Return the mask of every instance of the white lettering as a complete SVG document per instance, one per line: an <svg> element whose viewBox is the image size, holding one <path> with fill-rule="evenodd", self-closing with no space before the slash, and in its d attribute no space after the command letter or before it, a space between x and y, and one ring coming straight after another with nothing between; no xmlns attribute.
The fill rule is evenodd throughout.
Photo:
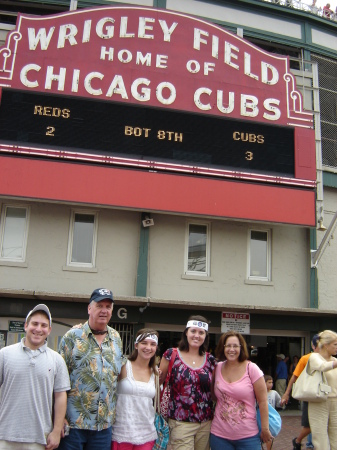
<svg viewBox="0 0 337 450"><path fill-rule="evenodd" d="M47 50L52 36L55 30L55 27L51 27L49 31L47 36L46 33L46 29L44 28L39 29L39 30L36 36L35 33L35 29L33 28L28 28L29 49L31 50L35 50L39 42L40 42L41 50Z"/></svg>
<svg viewBox="0 0 337 450"><path fill-rule="evenodd" d="M21 69L20 74L20 80L23 85L30 88L38 87L39 85L38 81L29 81L28 78L28 72L33 71L37 71L38 73L41 69L41 67L35 64L28 64Z"/></svg>
<svg viewBox="0 0 337 450"><path fill-rule="evenodd" d="M149 26L146 24L147 22L154 23L155 21L156 20L152 18L141 17L140 16L139 21L138 38L150 39L154 39L154 35L152 34L146 34L146 31L149 30L153 31L153 26Z"/></svg>
<svg viewBox="0 0 337 450"><path fill-rule="evenodd" d="M273 66L272 65L265 62L261 62L261 79L262 83L268 84L271 85L275 85L279 80L279 74L277 69ZM270 71L272 75L272 76L269 80L268 78L268 71Z"/></svg>
<svg viewBox="0 0 337 450"><path fill-rule="evenodd" d="M66 68L60 68L60 72L58 75L53 73L53 66L48 66L47 68L45 85L45 89L51 89L51 86L53 81L57 81L58 85L57 90L62 91L64 91L65 80L66 72Z"/></svg>
<svg viewBox="0 0 337 450"><path fill-rule="evenodd" d="M156 96L160 103L167 105L171 104L175 101L176 97L176 90L172 83L167 82L163 82L159 84L158 85L156 91ZM167 88L170 92L169 98L168 96L167 100L163 95L163 90Z"/></svg>
<svg viewBox="0 0 337 450"><path fill-rule="evenodd" d="M278 120L281 116L281 112L280 109L273 105L280 105L280 100L270 98L265 100L263 104L266 110L272 112L273 114L264 113L263 116L265 119L274 121Z"/></svg>
<svg viewBox="0 0 337 450"><path fill-rule="evenodd" d="M102 94L102 90L100 89L94 89L92 86L92 80L95 78L99 78L97 79L103 80L104 76L102 73L98 72L90 72L85 78L84 82L84 86L86 90L89 94L95 95L97 96Z"/></svg>
<svg viewBox="0 0 337 450"><path fill-rule="evenodd" d="M200 70L200 66L199 62L194 60L191 60L187 62L186 66L187 70L191 73L198 73ZM194 65L194 69L193 67Z"/></svg>
<svg viewBox="0 0 337 450"><path fill-rule="evenodd" d="M203 39L201 36L209 37L209 33L200 29L196 28L194 30L194 39L193 48L197 50L200 50L200 44L207 44L207 40Z"/></svg>
<svg viewBox="0 0 337 450"><path fill-rule="evenodd" d="M123 63L129 63L132 59L132 54L129 50L123 49L118 52L118 60ZM123 56L126 55L125 57Z"/></svg>
<svg viewBox="0 0 337 450"><path fill-rule="evenodd" d="M249 95L241 94L241 99L240 112L242 116L252 117L256 117L257 116L259 112L258 106L258 98L254 96Z"/></svg>
<svg viewBox="0 0 337 450"><path fill-rule="evenodd" d="M178 23L176 22L173 23L169 29L165 20L159 20L159 23L162 29L164 37L164 42L170 42L171 36L176 27L177 27Z"/></svg>
<svg viewBox="0 0 337 450"><path fill-rule="evenodd" d="M57 48L64 48L65 44L65 41L68 40L71 46L72 45L76 45L77 43L75 37L78 31L76 26L72 24L68 24L66 25L61 25L60 27L58 41ZM69 33L66 32L69 31Z"/></svg>
<svg viewBox="0 0 337 450"><path fill-rule="evenodd" d="M91 27L92 21L90 20L86 20L84 23L83 34L82 39L82 43L86 43L90 41Z"/></svg>
<svg viewBox="0 0 337 450"><path fill-rule="evenodd" d="M238 70L239 68L240 67L236 64L232 62L232 58L233 59L237 60L239 56L232 51L239 52L239 48L233 45L228 42L225 42L225 55L224 62L230 66Z"/></svg>
<svg viewBox="0 0 337 450"><path fill-rule="evenodd" d="M144 57L141 52L138 51L137 53L136 62L137 65L142 64L142 65L146 64L146 66L151 66L151 53L147 53Z"/></svg>
<svg viewBox="0 0 337 450"><path fill-rule="evenodd" d="M217 93L217 108L218 108L220 112L227 114L233 112L234 108L234 98L235 100L234 92L229 92L228 95L228 105L226 108L223 104L223 94L224 94L222 90L218 90Z"/></svg>
<svg viewBox="0 0 337 450"><path fill-rule="evenodd" d="M120 30L120 37L123 38L134 38L135 36L135 34L133 33L128 33L127 30L128 21L128 17L121 17Z"/></svg>
<svg viewBox="0 0 337 450"><path fill-rule="evenodd" d="M106 26L105 30L106 32L103 31L104 27L107 23L112 23L112 24L116 21L112 18L106 17L101 19L97 22L96 29L96 33L100 38L104 39L108 39L113 37L114 35L114 26L108 25Z"/></svg>
<svg viewBox="0 0 337 450"><path fill-rule="evenodd" d="M210 110L211 108L211 107L210 103L204 104L201 101L200 96L203 94L209 95L210 96L212 92L212 90L207 88L200 88L196 90L194 96L194 102L197 107L202 110Z"/></svg>
<svg viewBox="0 0 337 450"><path fill-rule="evenodd" d="M167 68L167 64L168 56L164 55L157 55L156 60L156 67L161 68Z"/></svg>
<svg viewBox="0 0 337 450"><path fill-rule="evenodd" d="M210 71L211 72L215 72L214 71L215 64L210 62L205 62L204 65L204 75L208 75Z"/></svg>
<svg viewBox="0 0 337 450"><path fill-rule="evenodd" d="M131 93L132 95L136 100L144 102L145 101L149 101L150 99L151 90L147 88L141 88L141 93L138 92L138 88L140 84L145 84L143 85L149 86L151 81L145 78L139 78L134 81L131 86Z"/></svg>
<svg viewBox="0 0 337 450"><path fill-rule="evenodd" d="M109 62L110 61L113 61L114 53L114 48L112 48L110 47L108 51L107 51L105 46L102 46L101 49L100 58L101 60L105 60L105 57L107 54Z"/></svg>
<svg viewBox="0 0 337 450"><path fill-rule="evenodd" d="M123 99L128 99L128 97L124 83L123 78L121 75L115 75L115 76L107 92L106 97L110 97L114 94L118 94L119 96L120 94Z"/></svg>
<svg viewBox="0 0 337 450"><path fill-rule="evenodd" d="M250 54L245 52L244 55L244 73L254 79L259 80L259 77L251 72L251 56Z"/></svg>

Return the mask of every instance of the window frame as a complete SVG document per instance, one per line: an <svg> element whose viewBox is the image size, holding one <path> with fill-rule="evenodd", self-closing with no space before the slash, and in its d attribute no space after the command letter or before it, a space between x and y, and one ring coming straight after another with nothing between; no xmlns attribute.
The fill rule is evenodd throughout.
<svg viewBox="0 0 337 450"><path fill-rule="evenodd" d="M204 277L210 277L210 256L211 250L210 245L211 239L210 234L211 236L211 226L210 222L198 221L189 221L186 223L185 240L185 244L184 267L184 275L189 276L206 278ZM206 268L205 272L195 271L188 270L188 265L189 243L189 231L191 225L204 226L206 227Z"/></svg>
<svg viewBox="0 0 337 450"><path fill-rule="evenodd" d="M0 260L3 264L7 262L10 263L12 262L17 263L26 263L26 254L27 250L28 236L30 217L30 206L26 205L7 204L3 204L1 208L1 215L0 222L1 220L0 233ZM7 213L8 208L20 209L24 209L26 211L25 224L23 235L22 256L19 258L2 256L3 246L4 242Z"/></svg>
<svg viewBox="0 0 337 450"><path fill-rule="evenodd" d="M88 269L96 267L97 239L98 221L98 211L89 211L85 210L73 209L71 212L69 228L68 240L67 257L67 267L78 268L88 268ZM79 262L73 262L72 259L73 246L75 222L76 215L91 215L94 217L93 228L92 250L91 255L91 263Z"/></svg>
<svg viewBox="0 0 337 450"><path fill-rule="evenodd" d="M247 247L248 248L247 253L248 257L247 258L247 280L254 281L271 282L271 253L272 255L271 248L271 229L249 228L248 232ZM266 266L266 276L261 276L251 275L251 256L252 252L251 245L252 237L252 232L259 232L267 234Z"/></svg>

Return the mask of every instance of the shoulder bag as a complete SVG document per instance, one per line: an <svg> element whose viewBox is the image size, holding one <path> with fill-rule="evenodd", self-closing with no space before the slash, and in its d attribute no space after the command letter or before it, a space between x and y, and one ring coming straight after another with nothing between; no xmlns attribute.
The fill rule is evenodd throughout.
<svg viewBox="0 0 337 450"><path fill-rule="evenodd" d="M280 433L282 425L282 420L280 415L268 402L268 411L269 427L270 433L271 433L273 437L275 437ZM259 431L260 434L261 432L261 416L257 400L256 403L256 418ZM248 364L248 374L251 381L250 372L249 368L250 362ZM254 389L253 383L252 382L253 389ZM255 396L255 392L254 390L254 394Z"/></svg>
<svg viewBox="0 0 337 450"><path fill-rule="evenodd" d="M172 352L171 357L169 363L167 375L164 383L163 388L160 399L160 410L161 414L166 421L168 417L169 404L170 396L170 384L169 382L171 374L173 363L176 357L177 353L177 349L175 347Z"/></svg>
<svg viewBox="0 0 337 450"><path fill-rule="evenodd" d="M157 440L151 450L166 450L169 440L169 427L167 423L160 413L160 394L159 375L155 375L156 385L156 390L154 406L155 412L155 420L154 422L157 433Z"/></svg>
<svg viewBox="0 0 337 450"><path fill-rule="evenodd" d="M298 400L310 402L323 402L327 400L328 396L331 391L331 387L327 383L325 373L320 371L310 369L310 356L307 364L294 384L292 388L292 397Z"/></svg>

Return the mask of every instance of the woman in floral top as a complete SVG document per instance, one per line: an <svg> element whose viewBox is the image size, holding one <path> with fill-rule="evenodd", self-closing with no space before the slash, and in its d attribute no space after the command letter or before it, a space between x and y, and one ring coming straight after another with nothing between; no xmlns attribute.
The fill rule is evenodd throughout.
<svg viewBox="0 0 337 450"><path fill-rule="evenodd" d="M172 367L170 379L170 393L169 412L170 442L172 450L178 449L195 450L208 450L211 422L213 418L213 405L211 397L211 383L212 373L216 363L215 358L207 352L209 338L207 320L202 316L191 316L182 335ZM173 351L172 347L164 353L160 366L161 373L160 378L162 383L166 378L169 364Z"/></svg>

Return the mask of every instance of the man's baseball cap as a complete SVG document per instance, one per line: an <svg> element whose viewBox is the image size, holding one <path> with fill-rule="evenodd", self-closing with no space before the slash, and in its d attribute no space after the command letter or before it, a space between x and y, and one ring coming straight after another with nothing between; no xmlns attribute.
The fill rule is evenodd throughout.
<svg viewBox="0 0 337 450"><path fill-rule="evenodd" d="M320 337L319 334L315 334L312 339L312 343L315 348L317 347Z"/></svg>
<svg viewBox="0 0 337 450"><path fill-rule="evenodd" d="M52 320L50 312L48 307L44 304L38 304L27 314L26 321L27 322L30 317L36 312L42 311L47 314L47 315L49 319L49 324L51 327L52 321Z"/></svg>
<svg viewBox="0 0 337 450"><path fill-rule="evenodd" d="M98 288L93 291L90 298L89 303L92 301L99 302L103 300L109 300L113 302L113 295L111 291L107 289L102 288Z"/></svg>
<svg viewBox="0 0 337 450"><path fill-rule="evenodd" d="M283 354L278 354L275 356L283 360L285 359L285 355Z"/></svg>

